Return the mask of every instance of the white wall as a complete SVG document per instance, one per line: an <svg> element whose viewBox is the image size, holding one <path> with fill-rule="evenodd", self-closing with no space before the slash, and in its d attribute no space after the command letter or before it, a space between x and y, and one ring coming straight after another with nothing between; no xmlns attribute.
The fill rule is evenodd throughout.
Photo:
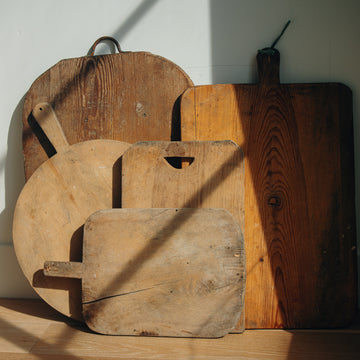
<svg viewBox="0 0 360 360"><path fill-rule="evenodd" d="M21 114L24 96L34 80L61 59L84 56L97 38L107 34L118 39L125 51L149 51L172 60L187 72L196 85L216 83L247 83L255 80L255 57L257 50L270 45L288 19L293 21L277 46L281 54L281 82L321 82L336 81L345 83L353 89L354 102L355 142L359 143L360 125L359 113L360 95L360 23L358 19L360 12L360 1L356 0L99 0L8 0L0 3L0 73L0 291L0 297L36 297L19 269L12 247L11 222L16 199L24 183L21 148ZM356 144L356 163L358 179L360 166L360 147ZM357 205L360 204L360 192L357 188ZM99 54L107 48L99 47Z"/></svg>

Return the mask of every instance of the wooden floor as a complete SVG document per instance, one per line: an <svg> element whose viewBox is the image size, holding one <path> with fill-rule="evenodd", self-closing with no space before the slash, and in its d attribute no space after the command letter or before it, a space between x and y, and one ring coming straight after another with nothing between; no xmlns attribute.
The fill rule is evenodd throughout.
<svg viewBox="0 0 360 360"><path fill-rule="evenodd" d="M295 331L273 330L248 330L243 334L231 334L219 339L194 339L118 336L109 336L94 334L81 324L76 323L58 314L42 301L38 300L20 300L0 299L0 360L14 359L18 360L29 359L60 360L107 359L192 359L217 359L317 359L360 359L360 327L357 325L347 329L335 330L310 330Z"/></svg>

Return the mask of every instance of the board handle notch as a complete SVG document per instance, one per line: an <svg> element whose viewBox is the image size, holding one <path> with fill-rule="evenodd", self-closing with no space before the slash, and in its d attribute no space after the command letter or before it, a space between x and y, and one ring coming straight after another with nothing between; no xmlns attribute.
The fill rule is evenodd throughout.
<svg viewBox="0 0 360 360"><path fill-rule="evenodd" d="M161 155L168 166L174 169L183 169L187 168L194 163L195 159L193 152L192 147L188 147L186 143L182 142L169 142L162 150Z"/></svg>
<svg viewBox="0 0 360 360"><path fill-rule="evenodd" d="M258 51L257 58L258 75L260 84L279 84L280 82L279 72L280 58L280 53L275 47L278 42L281 38L290 24L292 20L288 20L282 30L280 34L275 40L270 47L265 48Z"/></svg>
<svg viewBox="0 0 360 360"><path fill-rule="evenodd" d="M183 169L191 165L193 162L195 158L193 157L185 157L171 156L167 156L169 157L164 157L164 158L169 165L175 169Z"/></svg>
<svg viewBox="0 0 360 360"><path fill-rule="evenodd" d="M262 84L279 84L280 82L279 70L280 62L280 52L276 49L271 49L271 52L263 51L267 49L262 49L264 50L259 51L257 55L257 64L259 83Z"/></svg>

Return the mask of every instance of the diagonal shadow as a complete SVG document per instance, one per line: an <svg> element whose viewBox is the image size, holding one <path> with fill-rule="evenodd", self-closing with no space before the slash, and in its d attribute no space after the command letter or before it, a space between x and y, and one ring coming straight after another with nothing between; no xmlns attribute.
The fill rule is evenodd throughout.
<svg viewBox="0 0 360 360"><path fill-rule="evenodd" d="M18 299L14 301L11 299L1 299L0 306L3 308L8 309L12 311L28 315L47 320L62 321L67 317L54 309L49 305L41 299L28 299L24 300ZM23 305L26 301L26 306ZM38 304L41 303L41 306Z"/></svg>
<svg viewBox="0 0 360 360"><path fill-rule="evenodd" d="M127 33L129 33L131 30L144 15L160 0L143 0L138 6L124 22L119 26L117 30L113 32L113 36L121 42Z"/></svg>
<svg viewBox="0 0 360 360"><path fill-rule="evenodd" d="M34 346L39 346L50 349L54 345L31 333L19 327L14 324L0 318L0 325L2 338L10 343L23 350L25 353L30 354L35 358L42 360L48 360L51 355L47 354L42 354L34 353L31 351ZM77 360L81 358L72 353L63 349L62 352L62 356L69 360ZM62 339L67 338L67 328L65 327L63 331L58 335L59 343ZM46 334L46 329L43 333ZM5 330L9 329L9 331Z"/></svg>
<svg viewBox="0 0 360 360"><path fill-rule="evenodd" d="M60 104L65 101L67 97L71 96L76 89L78 84L86 80L87 77L93 70L96 67L98 59L97 57L84 57L80 60L82 64L76 74L64 84L60 90L52 97L51 105L54 109L56 104ZM25 115L28 121L29 126L23 129L23 143L27 141L27 139L32 137L35 135L38 139L40 143L44 148L49 157L53 156L57 152L51 146L48 142L46 136L40 127L36 122L30 113Z"/></svg>
<svg viewBox="0 0 360 360"><path fill-rule="evenodd" d="M128 113L134 105L122 100L132 97L133 93L146 98L147 107L152 110L150 115L145 113L140 116L151 118L157 113L158 109L153 104L151 92L147 95L139 86L127 88L127 83L135 80L136 69L128 73L123 71L128 66L136 64L143 69L143 63L138 61L143 57L135 55L145 52L133 53L135 58L130 52L123 52L121 56L109 57L104 62L104 57L98 56L85 56L77 58L63 60L41 75L31 88L24 107L23 121L24 125L23 134L23 140L25 160L25 176L27 180L32 174L47 158L55 154L54 149L46 142L46 138L34 121L30 114L33 107L38 102L46 101L50 103L55 110L60 109L64 117L60 121L63 126L70 145L76 142L99 138L114 138L132 143L138 140L146 140L146 136L139 134L140 138L136 138L137 130L126 131L126 118L122 118L123 112ZM125 35L159 0L147 0L141 3L113 35L115 39ZM169 110L161 124L170 120L171 114L173 117L171 126L171 140L180 138L179 130L177 126L179 115L179 108L176 104L167 110ZM174 77L175 89L183 90L183 85L191 85L191 80L183 72L180 83ZM155 76L155 82L148 80L148 76L144 75L143 79L155 87L157 78L161 87L166 86L160 77ZM165 77L173 75L161 68L155 68L155 72L162 72ZM72 114L66 110L65 103L75 105ZM155 140L157 126L152 126L151 137ZM110 111L109 104L116 106L118 111ZM110 41L110 48L113 49L113 43ZM76 133L70 130L77 127ZM116 69L115 76L110 75ZM166 102L159 106L168 106ZM160 97L155 97L158 101L160 101ZM169 92L175 95L174 91Z"/></svg>
<svg viewBox="0 0 360 360"><path fill-rule="evenodd" d="M98 57L94 56L95 57L84 57L83 59L75 61L81 61L81 67L73 77L63 85L55 95L52 95L51 104L54 108L55 104L59 105L65 101L67 97L71 96L79 84L85 81L87 77L97 65ZM34 119L31 114L23 114L27 117L27 122L23 131L23 143L36 136L42 147L45 151L48 157L52 156L57 153L42 130ZM123 35L141 19L146 13L157 1L157 0L143 1L119 28L117 32L121 31ZM47 287L46 281L44 281L42 272L37 272L34 276L34 286L39 287ZM69 290L65 282L58 278L55 282L58 289ZM179 112L178 102L174 107L172 115L173 117L173 123L179 117L174 113ZM172 130L172 139L178 137L178 134L173 134L179 129L173 126ZM75 261L79 259L70 258L70 261ZM72 246L71 248L72 253L75 253ZM114 201L114 206L117 206L115 199ZM76 245L76 241L71 242ZM77 240L78 236L75 236Z"/></svg>
<svg viewBox="0 0 360 360"><path fill-rule="evenodd" d="M12 115L8 132L7 149L6 157L0 160L0 172L4 169L5 191L5 206L3 210L0 214L0 227L1 231L0 238L0 243L9 243L12 238L12 229L11 227L16 200L24 184L23 161L21 150L21 113L25 100L25 96L23 96L17 105Z"/></svg>
<svg viewBox="0 0 360 360"><path fill-rule="evenodd" d="M161 248L165 241L162 242L152 241L165 233L169 239L191 216L192 212L187 213L179 213L151 239L149 239L148 245L143 248L137 255L132 264L128 266L111 281L102 292L102 297L109 295L108 292L115 286L120 289L119 283L123 285L129 282L145 261L149 260ZM224 160L223 164L218 169L207 182L202 185L180 208L199 208L204 200L213 193L226 178L234 171L238 158L238 154L235 153L228 158Z"/></svg>
<svg viewBox="0 0 360 360"><path fill-rule="evenodd" d="M289 274L281 274L281 267L274 263L274 259L282 261L282 251L273 246L276 242L280 244L284 234L276 234L275 240L271 232L281 220L281 209L284 205L283 189L275 185L273 179L278 177L279 169L275 169L274 164L277 156L275 145L271 141L264 143L264 137L277 140L278 133L271 133L268 124L258 124L257 118L265 118L270 121L275 111L277 103L273 104L272 114L266 114L267 108L262 109L261 106L269 95L264 88L263 92L255 85L244 85L244 87L234 85L231 90L234 94L234 110L233 119L228 119L239 127L237 133L233 130L231 139L240 145L244 150L247 168L245 183L245 188L248 196L255 193L251 206L255 207L256 211L246 208L245 232L247 244L251 241L256 248L260 246L256 240L264 236L265 246L259 258L255 259L249 259L247 266L251 260L252 271L261 279L270 272L269 282L274 282L274 293L280 300L276 318L279 327L288 323L287 314L288 303L280 303L285 300L284 293L287 289L283 285L283 277ZM242 49L248 47L249 53L253 49L243 36L241 49L231 46L231 42L225 43L223 39L231 38L231 32L246 34L240 30L244 25L243 21L239 20L238 12L233 10L239 7L234 0L225 5L213 0L211 2L212 60L213 64L237 61L241 66ZM250 321L246 319L246 328L263 327L260 320L256 314L260 308L266 306L267 314L263 318L271 311L265 301L261 304L262 298L254 296L254 299L260 299L257 304L247 304L248 313L251 314ZM249 277L249 287L247 291L255 291L254 286L259 285ZM213 70L213 80L217 83L222 83L218 73ZM223 135L212 133L213 140L221 140ZM291 276L295 275L293 263L290 267ZM211 140L201 134L199 140ZM274 115L283 120L284 115L280 113ZM242 20L249 22L246 26L250 27L251 18L247 19ZM224 27L225 18L228 23L228 28ZM249 224L249 213L252 217L251 220L252 224ZM253 228L253 223L258 223L257 228ZM264 205L264 197L269 197ZM266 130L261 129L262 125ZM230 84L225 86L230 88Z"/></svg>
<svg viewBox="0 0 360 360"><path fill-rule="evenodd" d="M247 243L262 249L253 256L250 271L257 272L257 281L248 278L249 291L253 291L257 304L251 303L254 322L247 322L247 327L265 327L265 318L271 319L275 327L291 327L328 326L339 321L348 322L348 314L340 314L338 307L344 307L336 291L343 291L343 300L351 310L357 306L351 287L356 288L356 275L351 267L355 262L355 254L345 249L353 247L349 238L354 237L355 209L340 200L354 198L354 186L352 179L353 155L351 151L353 135L347 120L351 117L351 106L345 94L341 94L340 104L347 114L342 114L336 106L332 106L332 95L325 99L320 87L315 91L313 86L301 87L296 95L295 87L280 83L278 70L267 56L268 66L258 66L258 84L237 84L233 86L235 112L232 126L239 132L233 131L233 139L244 149L246 168L245 187L251 202L250 237L245 234ZM214 66L213 79L217 84L224 80L224 75L214 65L237 62L241 66L244 62L242 54L256 51L243 30L254 26L253 17L247 15L256 9L251 5L243 7L234 0L223 3L211 0L212 61ZM331 179L337 166L337 141L317 146L326 137L332 138L338 125L340 130L338 135L347 149L341 149L340 170L341 181ZM300 127L297 115L310 118L314 105L305 99L309 92L318 103L316 115L306 126L319 129L311 134ZM316 174L321 178L323 168L328 179L322 180L320 191L308 181L315 173L308 162L312 162L312 157L317 159L312 166L320 164ZM263 285L274 284L268 290L269 296L258 296L256 287L261 286L260 279ZM333 168L329 170L322 164L331 162L328 157L321 158L320 152L325 151L333 155ZM204 132L196 140L223 140L222 136L214 132L209 139ZM245 59L247 71L254 66L249 66L250 59ZM307 153L309 146L316 149L313 154ZM341 182L342 187L338 194L335 187ZM242 47L233 46L240 40ZM340 115L339 126L335 118ZM312 311L311 318L307 315L307 311ZM262 77L272 82L264 83ZM326 122L317 121L326 118ZM230 83L237 82L233 78ZM300 99L295 99L301 93ZM318 205L326 202L325 206Z"/></svg>
<svg viewBox="0 0 360 360"><path fill-rule="evenodd" d="M76 74L64 84L56 94L52 96L51 105L54 109L58 105L62 104L67 98L72 96L73 92L76 91L78 84L83 83L96 67L100 58L96 56L87 56L75 61L81 61L81 66L79 66ZM38 140L45 151L48 157L55 155L56 151L40 127L35 120L31 113L25 114L28 125L25 124L22 135L23 137L23 143L25 143L35 135ZM158 0L144 0L118 29L114 34L115 39L125 35L131 28L135 26L146 13ZM106 44L109 46L110 50L113 49L113 43L107 41ZM22 101L25 102L25 96Z"/></svg>
<svg viewBox="0 0 360 360"><path fill-rule="evenodd" d="M113 33L112 37L113 37L120 41L135 27L140 20L159 0L143 0L137 7L126 19ZM52 105L64 99L63 93L75 87L73 86L87 76L88 70L86 71L81 71L61 89L57 95L55 95ZM31 124L30 127L23 135L25 139L32 135L33 130ZM112 54L115 50L114 43L106 41L106 43L109 47ZM0 173L5 167L5 159L1 159L0 164ZM39 133L40 139L44 138L35 123L35 134ZM24 97L20 102L22 108L24 103ZM54 152L50 152L49 158L54 154ZM33 118L29 120L32 122ZM66 95L70 95L69 93Z"/></svg>
<svg viewBox="0 0 360 360"><path fill-rule="evenodd" d="M9 147L6 159L1 159L0 172L5 168L5 185L6 201L5 210L0 215L0 220L5 217L8 218L10 211L12 214L15 207L16 199L21 190L12 176L14 173L13 169L14 165L9 163L14 153L19 154L22 146L20 142L14 142L16 135L21 133L20 126L21 122L21 112L24 106L25 95L19 103L14 112L11 124L18 128L16 134L9 131L8 139ZM114 33L114 37L121 39L132 29L158 0L144 0ZM63 101L65 97L70 96L76 85L80 81L88 74L91 69L91 64L84 69L81 69L74 77L65 84L53 98L53 102L58 103ZM33 130L41 138L43 138L40 132L30 117L30 125L22 131L23 143L33 136ZM42 340L31 335L21 329L17 329L25 336L30 336L35 341L42 342ZM16 169L16 178L24 179L23 168L21 177ZM47 152L49 157L55 154L50 147ZM2 325L11 327L16 330L14 325L3 322ZM96 63L96 57L91 57L88 61ZM39 355L39 359L47 359L48 356ZM13 343L14 341L10 336L8 340ZM12 144L16 144L16 150L13 150L14 146ZM75 355L72 359L78 359ZM31 114L26 114L27 118ZM16 196L11 195L16 192ZM10 235L11 230L7 231ZM45 143L45 151L47 146Z"/></svg>
<svg viewBox="0 0 360 360"><path fill-rule="evenodd" d="M69 80L52 98L51 106L55 107L55 104L60 104L68 97L72 95L72 92L76 90L76 85L84 81L95 66L96 68L97 60L96 56L89 57L89 56L83 59L85 62L72 79ZM122 39L140 20L159 0L143 0L141 4L127 18L123 24L113 33L113 37L121 41ZM31 114L25 114L29 119L30 127L23 132L23 141L32 136L34 132L41 142L47 149L49 145L46 141L44 135L31 117ZM49 157L55 155L53 149L49 148ZM109 42L106 43L112 48L113 44Z"/></svg>
<svg viewBox="0 0 360 360"><path fill-rule="evenodd" d="M104 300L110 297L125 295L123 294L111 294L110 292L115 286L118 292L123 286L129 282L142 266L142 264L152 258L161 248L166 243L166 238L163 242L152 241L159 237L164 238L164 233L168 239L191 217L193 212L189 212L183 213L179 213L167 224L150 239L145 247L141 250L127 267L118 274L113 277L111 281L106 286L99 295L98 298L82 304L84 305ZM239 164L239 161L243 162L243 157L239 157L238 150L236 152L224 160L221 165L203 185L192 194L192 196L179 208L195 208L199 208L204 201L217 189L224 180L230 176ZM117 163L114 170L119 170ZM209 314L209 320L213 315ZM245 287L245 277L243 280ZM240 301L244 300L243 296Z"/></svg>

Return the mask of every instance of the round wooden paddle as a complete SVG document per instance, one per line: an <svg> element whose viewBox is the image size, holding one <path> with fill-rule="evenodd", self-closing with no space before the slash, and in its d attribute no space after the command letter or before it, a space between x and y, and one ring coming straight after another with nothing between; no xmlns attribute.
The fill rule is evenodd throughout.
<svg viewBox="0 0 360 360"><path fill-rule="evenodd" d="M33 116L58 153L41 165L34 173L25 185L18 199L15 209L13 227L13 238L16 254L21 267L25 275L36 292L49 304L60 312L75 319L81 320L81 285L78 280L62 278L55 279L43 276L42 268L45 260L52 259L60 261L82 261L82 239L83 225L89 215L101 209L113 207L113 176L117 161L131 144L113 140L93 140L69 145L54 111L49 103L40 103L33 110Z"/></svg>

